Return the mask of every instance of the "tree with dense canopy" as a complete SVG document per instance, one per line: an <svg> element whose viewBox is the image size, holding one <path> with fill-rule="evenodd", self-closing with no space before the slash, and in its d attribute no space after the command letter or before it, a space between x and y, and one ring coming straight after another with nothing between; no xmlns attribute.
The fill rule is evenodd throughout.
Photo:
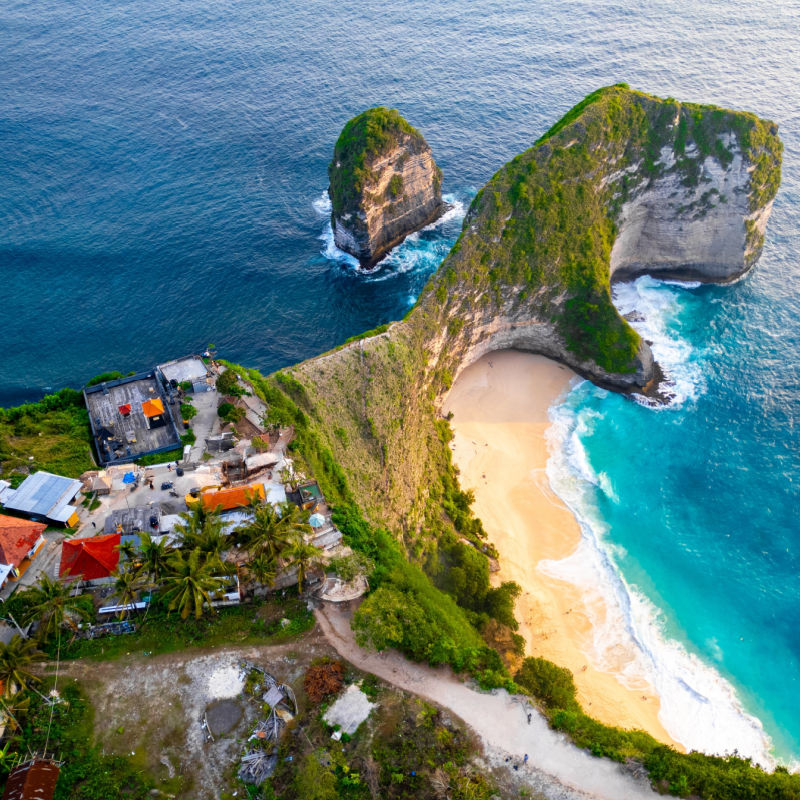
<svg viewBox="0 0 800 800"><path fill-rule="evenodd" d="M24 623L39 620L39 636L42 641L64 625L76 631L77 625L74 618L89 619L89 612L81 603L79 597L70 596L72 584L66 584L54 579L43 573L39 579L39 583L20 594L29 604L27 612L24 617Z"/></svg>
<svg viewBox="0 0 800 800"><path fill-rule="evenodd" d="M178 609L182 619L186 619L192 612L197 620L202 616L204 608L211 607L212 596L221 591L227 581L226 577L219 575L219 565L213 558L209 558L197 548L189 552L177 551L169 558L169 572L165 577L163 598L168 604L169 611Z"/></svg>
<svg viewBox="0 0 800 800"><path fill-rule="evenodd" d="M253 519L238 529L238 538L251 554L263 554L276 560L295 538L310 534L313 530L307 521L309 514L288 501L276 507L269 503L255 502L251 504Z"/></svg>

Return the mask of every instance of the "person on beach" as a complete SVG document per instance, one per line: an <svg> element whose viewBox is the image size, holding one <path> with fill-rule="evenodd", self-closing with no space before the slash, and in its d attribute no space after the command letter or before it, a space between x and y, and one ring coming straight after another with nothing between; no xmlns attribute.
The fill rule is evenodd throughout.
<svg viewBox="0 0 800 800"><path fill-rule="evenodd" d="M523 765L527 764L529 757L527 753L524 756Z"/></svg>
<svg viewBox="0 0 800 800"><path fill-rule="evenodd" d="M529 725L531 724L532 714L529 712L527 715L527 721Z"/></svg>

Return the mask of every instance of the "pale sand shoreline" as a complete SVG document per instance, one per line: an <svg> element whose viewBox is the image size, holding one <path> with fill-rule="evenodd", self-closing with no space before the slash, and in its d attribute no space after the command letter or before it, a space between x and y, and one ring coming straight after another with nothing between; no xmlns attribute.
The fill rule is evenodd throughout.
<svg viewBox="0 0 800 800"><path fill-rule="evenodd" d="M544 657L573 671L581 703L588 714L607 724L646 730L659 740L683 749L669 736L659 720L660 701L654 689L645 681L633 688L623 685L614 673L597 671L590 662L592 629L583 592L575 585L546 576L536 565L544 559L560 560L572 554L580 542L580 527L572 514L552 490L545 472L548 454L545 434L549 425L548 408L566 391L574 373L566 367L539 356L505 350L485 356L462 373L446 398L443 413L452 412L454 462L460 470L461 487L475 491L474 512L483 522L489 538L500 554L500 572L493 575L493 581L514 580L524 589L515 609L526 644L526 654ZM604 607L592 606L594 618L604 617ZM629 660L620 652L620 669Z"/></svg>

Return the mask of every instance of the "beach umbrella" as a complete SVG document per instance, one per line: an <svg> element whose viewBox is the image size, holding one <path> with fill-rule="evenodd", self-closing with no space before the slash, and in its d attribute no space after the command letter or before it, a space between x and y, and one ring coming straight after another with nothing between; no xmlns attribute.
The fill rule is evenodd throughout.
<svg viewBox="0 0 800 800"><path fill-rule="evenodd" d="M123 484L130 484L136 482L136 475L132 472L128 472L124 474L123 479Z"/></svg>
<svg viewBox="0 0 800 800"><path fill-rule="evenodd" d="M325 519L320 513L315 513L310 516L309 520L309 524L314 528L318 528L322 527L325 523Z"/></svg>

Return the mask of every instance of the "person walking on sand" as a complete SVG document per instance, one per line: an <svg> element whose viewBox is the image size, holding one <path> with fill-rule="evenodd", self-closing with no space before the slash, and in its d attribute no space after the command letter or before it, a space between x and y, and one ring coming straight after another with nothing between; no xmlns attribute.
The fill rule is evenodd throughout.
<svg viewBox="0 0 800 800"><path fill-rule="evenodd" d="M531 724L532 714L529 712L527 715L527 721L529 725Z"/></svg>
<svg viewBox="0 0 800 800"><path fill-rule="evenodd" d="M527 753L524 756L523 765L526 765L529 759L529 757Z"/></svg>

